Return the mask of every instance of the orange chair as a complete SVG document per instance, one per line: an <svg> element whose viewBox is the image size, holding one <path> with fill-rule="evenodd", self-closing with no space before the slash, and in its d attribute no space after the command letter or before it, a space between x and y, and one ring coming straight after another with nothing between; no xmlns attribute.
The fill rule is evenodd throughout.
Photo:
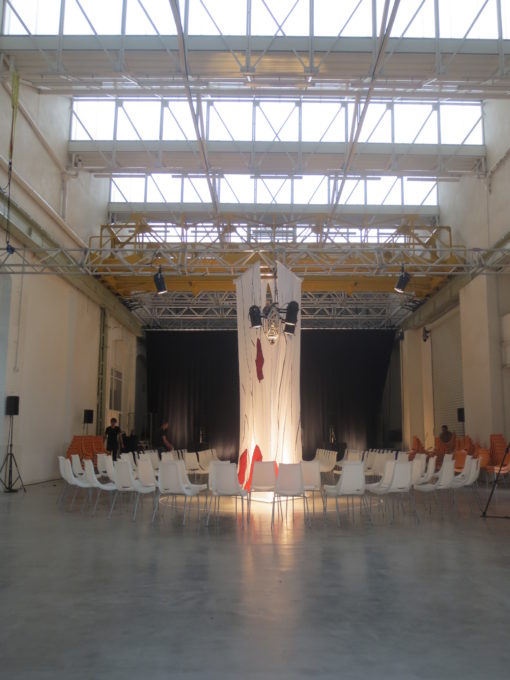
<svg viewBox="0 0 510 680"><path fill-rule="evenodd" d="M466 450L456 450L453 455L454 461L454 468L455 472L461 472L464 468L465 463L467 455L468 455Z"/></svg>
<svg viewBox="0 0 510 680"><path fill-rule="evenodd" d="M423 444L420 439L416 436L412 436L412 445L411 449L416 453L421 453L425 452L425 449Z"/></svg>
<svg viewBox="0 0 510 680"><path fill-rule="evenodd" d="M504 438L501 434L490 435L491 448L490 449L490 464L487 465L486 470L488 474L492 475L494 480L499 471L504 480L510 472L510 454L505 456L507 446ZM505 465L501 465L504 460Z"/></svg>
<svg viewBox="0 0 510 680"><path fill-rule="evenodd" d="M465 450L468 455L473 455L474 445L469 435L464 435L466 436L456 438L455 446L455 450Z"/></svg>

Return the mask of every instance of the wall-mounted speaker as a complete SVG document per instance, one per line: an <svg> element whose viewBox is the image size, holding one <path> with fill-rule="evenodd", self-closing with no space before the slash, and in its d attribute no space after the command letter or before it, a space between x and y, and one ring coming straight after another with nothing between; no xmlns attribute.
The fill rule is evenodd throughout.
<svg viewBox="0 0 510 680"><path fill-rule="evenodd" d="M83 423L86 424L92 424L93 422L93 410L91 409L85 409L84 412L83 419Z"/></svg>
<svg viewBox="0 0 510 680"><path fill-rule="evenodd" d="M463 407L457 409L457 420L459 423L463 423L465 422L464 409Z"/></svg>
<svg viewBox="0 0 510 680"><path fill-rule="evenodd" d="M5 415L10 416L14 416L19 414L19 396L7 396L6 399L5 411Z"/></svg>

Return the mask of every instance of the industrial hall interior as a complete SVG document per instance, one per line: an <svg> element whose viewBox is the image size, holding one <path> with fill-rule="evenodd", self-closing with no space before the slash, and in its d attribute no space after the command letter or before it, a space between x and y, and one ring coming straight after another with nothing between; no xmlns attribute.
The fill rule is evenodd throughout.
<svg viewBox="0 0 510 680"><path fill-rule="evenodd" d="M508 679L510 662L507 639L510 491L510 0L0 0L0 580L2 595L0 667L7 678L255 678Z"/></svg>

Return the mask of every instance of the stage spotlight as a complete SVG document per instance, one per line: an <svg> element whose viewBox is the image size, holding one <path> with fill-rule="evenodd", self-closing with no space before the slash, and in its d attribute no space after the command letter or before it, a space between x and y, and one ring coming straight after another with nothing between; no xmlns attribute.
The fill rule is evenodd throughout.
<svg viewBox="0 0 510 680"><path fill-rule="evenodd" d="M404 265L402 265L401 272L397 283L394 288L395 292L400 293L404 293L406 287L411 279L411 275L409 273L405 272Z"/></svg>
<svg viewBox="0 0 510 680"><path fill-rule="evenodd" d="M167 292L166 286L161 266L160 266L157 273L154 276L154 282L158 295L163 294Z"/></svg>
<svg viewBox="0 0 510 680"><path fill-rule="evenodd" d="M296 327L299 308L299 304L295 301L291 301L287 307L285 319L284 332L289 335L293 335Z"/></svg>
<svg viewBox="0 0 510 680"><path fill-rule="evenodd" d="M427 342L431 334L431 331L425 327L423 327L422 334L422 338L423 342Z"/></svg>
<svg viewBox="0 0 510 680"><path fill-rule="evenodd" d="M259 307L253 304L249 309L249 316L251 328L260 328L262 324L261 316L261 312Z"/></svg>

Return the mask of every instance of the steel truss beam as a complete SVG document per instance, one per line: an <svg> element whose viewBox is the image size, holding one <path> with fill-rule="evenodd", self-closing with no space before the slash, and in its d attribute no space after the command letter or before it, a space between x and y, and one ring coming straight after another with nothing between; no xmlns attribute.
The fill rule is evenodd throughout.
<svg viewBox="0 0 510 680"><path fill-rule="evenodd" d="M357 293L347 294L343 292L313 293L304 292L301 301L301 322L303 330L316 329L366 329L397 328L417 305L416 301L411 298L381 293ZM146 330L203 330L207 329L224 330L235 330L237 326L236 296L234 292L202 292L197 295L187 292L170 292L165 296L158 296L151 293L144 293L127 298L126 303L141 322Z"/></svg>
<svg viewBox="0 0 510 680"><path fill-rule="evenodd" d="M192 93L215 90L234 95L241 89L250 92L259 87L281 92L283 88L298 88L317 96L325 85L338 95L366 95L369 88L367 81L373 58L374 39L343 37L339 39L318 37L258 36L186 36L185 42L190 72L193 76ZM183 89L184 78L178 60L179 44L177 36L33 36L2 36L2 52L13 58L22 78L44 93L83 95L87 88L95 97L123 93L136 94L153 92L175 94L175 87ZM429 98L485 98L506 96L510 85L507 73L510 51L509 41L501 39L485 40L429 38L389 38L383 71L374 88L374 96L407 96L418 93ZM91 59L95 65L91 75Z"/></svg>

